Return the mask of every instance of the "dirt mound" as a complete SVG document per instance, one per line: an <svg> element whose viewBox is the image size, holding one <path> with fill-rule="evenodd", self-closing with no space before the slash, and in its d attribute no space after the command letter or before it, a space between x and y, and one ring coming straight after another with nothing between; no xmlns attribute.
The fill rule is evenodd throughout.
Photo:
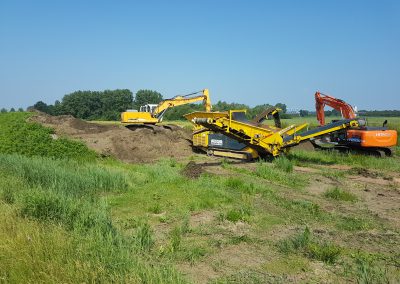
<svg viewBox="0 0 400 284"><path fill-rule="evenodd" d="M368 178L381 178L385 180L393 180L393 177L389 176L386 176L385 174L369 170L365 168L355 167L353 168L352 168L350 172L353 174Z"/></svg>
<svg viewBox="0 0 400 284"><path fill-rule="evenodd" d="M88 147L105 156L112 156L126 162L152 162L158 160L163 157L173 157L178 159L182 157L186 157L192 154L190 138L191 138L190 132L178 126L170 127L139 128L132 130L126 128L120 125L104 125L77 119L69 115L57 116L52 116L38 112L30 118L30 121L37 122L45 126L53 128L58 136L65 136L83 141Z"/></svg>
<svg viewBox="0 0 400 284"><path fill-rule="evenodd" d="M313 145L310 141L307 141L303 142L299 144L298 145L293 147L293 149L295 149L307 151L315 151L315 149Z"/></svg>
<svg viewBox="0 0 400 284"><path fill-rule="evenodd" d="M192 161L190 161L185 167L182 171L182 174L187 177L190 178L194 179L199 177L204 171L201 165L199 165Z"/></svg>

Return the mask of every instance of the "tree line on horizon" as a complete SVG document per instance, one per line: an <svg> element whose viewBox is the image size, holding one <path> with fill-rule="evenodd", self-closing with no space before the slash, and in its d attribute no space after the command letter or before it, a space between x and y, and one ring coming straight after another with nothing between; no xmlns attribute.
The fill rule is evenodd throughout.
<svg viewBox="0 0 400 284"><path fill-rule="evenodd" d="M115 90L95 91L78 91L65 95L60 102L58 99L53 105L49 105L40 100L29 108L38 110L51 115L71 115L77 118L89 120L120 120L120 113L129 109L139 110L140 106L147 104L157 104L165 98L158 92L151 90L140 90L134 95L129 89L119 89ZM224 111L232 109L246 109L248 117L253 117L272 105L268 104L258 105L252 108L244 104L236 103L230 103L223 101L219 101L213 105L213 110L218 111ZM168 109L164 117L167 120L184 120L183 115L195 111L204 110L204 106L200 104L188 104ZM283 113L282 116L285 117L286 109L286 105L282 103L278 103L274 106L281 108Z"/></svg>
<svg viewBox="0 0 400 284"><path fill-rule="evenodd" d="M139 110L140 106L147 104L157 104L163 100L163 96L158 92L153 90L140 90L134 95L129 89L117 89L115 90L93 91L78 91L65 95L61 101L56 100L54 104L47 104L40 100L27 109L35 109L51 115L71 115L77 118L89 120L120 120L120 113L129 109ZM267 103L251 107L245 104L231 102L219 101L213 105L213 111L224 111L232 109L246 109L248 118L252 118L267 108L274 106ZM205 110L201 104L189 104L169 109L163 117L167 120L184 120L183 115L194 111ZM375 110L371 111L365 110L361 110L357 113L362 116L378 116L393 117L400 116L400 110ZM302 110L296 115L286 113L287 109L285 103L278 103L273 105L282 109L281 118L290 118L293 116L300 116L304 117L311 116L315 116L315 111ZM325 110L325 116L340 116L340 112L333 110ZM2 108L0 111L2 113L8 112L25 111L21 108L17 109L13 108L9 110Z"/></svg>

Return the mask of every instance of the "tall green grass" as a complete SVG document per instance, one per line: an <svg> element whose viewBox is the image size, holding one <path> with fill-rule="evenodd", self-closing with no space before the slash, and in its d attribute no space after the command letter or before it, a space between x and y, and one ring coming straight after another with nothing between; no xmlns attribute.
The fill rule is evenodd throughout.
<svg viewBox="0 0 400 284"><path fill-rule="evenodd" d="M96 164L81 164L75 161L61 160L54 160L50 158L33 157L31 158L19 155L12 155L0 154L0 167L1 171L6 172L23 180L30 186L39 186L47 190L59 191L67 195L85 196L89 194L114 190L125 190L128 186L127 180L125 175L118 171L106 169Z"/></svg>
<svg viewBox="0 0 400 284"><path fill-rule="evenodd" d="M30 158L18 155L10 155L0 154L0 210L6 214L0 218L0 278L6 282L60 282L65 283L90 282L107 283L111 282L148 283L184 283L184 279L170 266L159 263L155 265L142 252L151 248L152 240L152 232L149 226L145 224L130 236L122 235L112 222L111 213L107 205L100 197L102 193L110 191L122 192L129 188L125 175L118 171L112 171L95 164L82 164L72 161L35 157Z"/></svg>

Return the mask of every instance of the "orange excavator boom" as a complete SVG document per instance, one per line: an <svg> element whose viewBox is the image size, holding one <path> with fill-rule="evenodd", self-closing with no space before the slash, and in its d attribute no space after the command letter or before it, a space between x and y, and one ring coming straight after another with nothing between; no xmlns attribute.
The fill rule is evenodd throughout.
<svg viewBox="0 0 400 284"><path fill-rule="evenodd" d="M325 116L324 109L325 105L329 106L336 110L340 111L341 114L343 118L348 119L352 119L356 118L356 114L352 106L343 101L344 100L339 99L326 95L323 94L318 91L315 94L316 110L317 118L321 126L325 125Z"/></svg>

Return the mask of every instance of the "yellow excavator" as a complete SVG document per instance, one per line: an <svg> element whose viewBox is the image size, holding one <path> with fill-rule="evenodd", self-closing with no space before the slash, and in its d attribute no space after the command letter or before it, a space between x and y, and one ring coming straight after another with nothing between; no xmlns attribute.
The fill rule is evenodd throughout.
<svg viewBox="0 0 400 284"><path fill-rule="evenodd" d="M121 113L121 123L127 126L144 125L154 125L161 122L166 111L170 108L178 106L197 102L202 101L205 107L206 112L210 112L212 107L208 89L203 90L186 95L179 95L172 98L163 100L158 104L147 104L140 107L139 111L133 110L129 110L125 112Z"/></svg>
<svg viewBox="0 0 400 284"><path fill-rule="evenodd" d="M185 118L194 123L199 130L194 133L194 146L207 151L208 154L216 155L249 160L255 158L260 157L264 158L269 156L276 157L302 142L325 134L352 127L358 127L365 124L365 120L355 119L346 119L334 122L314 129L301 132L299 131L306 127L307 123L299 125L291 125L282 129L277 123L273 126L264 125L260 122L269 114L276 115L278 110L269 111L252 121L249 121L246 117L246 110L232 110L224 112L195 112L185 115ZM222 135L213 137L214 133ZM207 135L202 136L203 132Z"/></svg>

